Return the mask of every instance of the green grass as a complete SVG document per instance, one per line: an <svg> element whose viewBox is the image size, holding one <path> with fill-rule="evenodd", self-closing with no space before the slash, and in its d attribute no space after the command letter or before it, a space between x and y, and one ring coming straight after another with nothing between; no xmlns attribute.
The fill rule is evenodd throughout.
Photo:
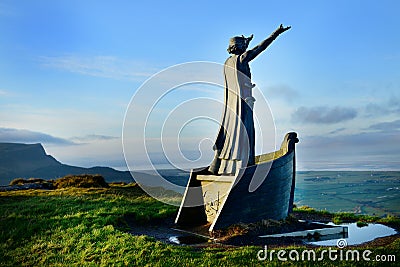
<svg viewBox="0 0 400 267"><path fill-rule="evenodd" d="M0 266L160 266L257 266L261 265L280 266L282 262L275 257L273 261L258 261L257 254L261 247L213 248L200 249L191 247L167 245L147 236L133 236L127 232L127 226L124 218L128 215L143 223L153 220L172 216L178 211L176 207L167 205L157 201L146 195L137 185L124 186L105 188L71 188L52 190L35 190L0 192ZM375 249L373 253L398 254L399 240L389 246ZM320 262L315 262L316 266L348 266L349 262L332 261L327 260ZM308 266L310 262L300 262L288 261L283 264L290 266ZM369 266L381 266L375 262L359 262L358 265ZM300 253L306 247L296 247Z"/></svg>
<svg viewBox="0 0 400 267"><path fill-rule="evenodd" d="M293 209L294 211L298 212L307 213L311 213L321 215L330 215L333 213L331 213L326 210L317 210L311 207L304 205L306 206L302 206L298 207L295 205Z"/></svg>

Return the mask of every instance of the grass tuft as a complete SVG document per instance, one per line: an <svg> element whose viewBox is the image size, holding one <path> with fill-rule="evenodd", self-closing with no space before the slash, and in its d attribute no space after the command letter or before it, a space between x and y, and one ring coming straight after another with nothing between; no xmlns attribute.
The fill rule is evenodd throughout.
<svg viewBox="0 0 400 267"><path fill-rule="evenodd" d="M62 178L56 179L53 183L54 187L59 189L62 188L72 187L79 188L108 188L109 186L105 181L104 177L100 175L92 175L85 174L81 175L69 175Z"/></svg>
<svg viewBox="0 0 400 267"><path fill-rule="evenodd" d="M27 179L21 178L17 178L13 180L8 184L11 186L16 185L20 185L31 184L33 183L38 184L49 183L49 181L39 178L31 178Z"/></svg>

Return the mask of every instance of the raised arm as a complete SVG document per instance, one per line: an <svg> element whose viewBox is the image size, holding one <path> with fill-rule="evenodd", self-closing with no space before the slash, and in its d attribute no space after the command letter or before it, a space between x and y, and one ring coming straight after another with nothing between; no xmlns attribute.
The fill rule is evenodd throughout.
<svg viewBox="0 0 400 267"><path fill-rule="evenodd" d="M248 62L252 60L268 47L280 34L290 29L291 27L292 26L285 27L281 24L272 34L258 45L242 54L241 57L242 62L247 61Z"/></svg>

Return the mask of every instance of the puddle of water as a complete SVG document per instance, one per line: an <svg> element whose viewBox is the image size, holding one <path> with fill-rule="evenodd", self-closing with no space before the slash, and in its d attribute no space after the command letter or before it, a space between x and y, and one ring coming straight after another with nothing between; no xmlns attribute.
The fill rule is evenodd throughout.
<svg viewBox="0 0 400 267"><path fill-rule="evenodd" d="M368 224L367 226L359 227L354 223L348 224L340 224L340 226L348 226L348 237L344 238L348 245L355 245L370 241L380 237L384 237L396 234L396 230L390 227L380 224ZM336 246L339 239L331 239L329 240L313 242L305 242L309 244L321 246ZM332 223L328 223L328 225L336 225Z"/></svg>
<svg viewBox="0 0 400 267"><path fill-rule="evenodd" d="M175 244L186 245L191 245L196 244L207 243L209 239L198 236L186 235L182 235L184 236L173 236L169 237L168 241Z"/></svg>

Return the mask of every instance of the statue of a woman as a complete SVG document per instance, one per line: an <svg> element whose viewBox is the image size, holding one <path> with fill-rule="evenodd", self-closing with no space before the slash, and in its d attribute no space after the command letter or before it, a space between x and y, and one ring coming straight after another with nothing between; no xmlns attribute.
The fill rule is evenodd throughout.
<svg viewBox="0 0 400 267"><path fill-rule="evenodd" d="M268 38L252 49L246 51L249 43L253 37L253 34L248 38L243 36L231 38L229 44L228 51L231 55L226 61L224 65L225 90L224 109L221 124L214 147L215 153L215 157L208 170L215 174L233 175L242 167L254 165L255 155L255 135L253 115L253 107L255 99L252 95L252 89L255 85L251 81L251 75L249 66L249 62L257 56L263 51L282 33L292 27L285 27L281 24Z"/></svg>

